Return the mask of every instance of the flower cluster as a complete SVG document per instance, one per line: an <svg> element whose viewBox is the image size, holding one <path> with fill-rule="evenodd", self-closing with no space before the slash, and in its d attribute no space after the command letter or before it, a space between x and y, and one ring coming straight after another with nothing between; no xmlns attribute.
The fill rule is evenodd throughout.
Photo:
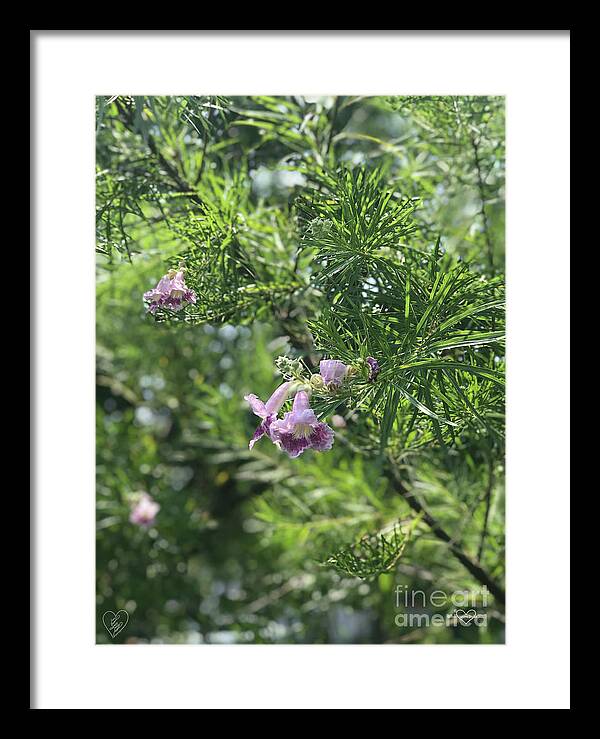
<svg viewBox="0 0 600 739"><path fill-rule="evenodd" d="M194 304L196 301L196 293L185 285L184 271L182 267L178 270L172 269L165 275L161 278L155 288L143 294L144 300L147 305L147 311L154 314L159 307L163 307L175 312L179 311L187 304Z"/></svg>
<svg viewBox="0 0 600 739"><path fill-rule="evenodd" d="M288 381L282 384L273 394L265 404L255 395L244 396L255 415L262 419L249 444L250 450L261 437L266 435L279 448L293 458L297 457L307 449L311 448L317 451L326 451L333 447L334 431L326 424L318 420L310 405L308 392L302 384ZM285 412L281 419L277 417L285 401L295 393L291 412Z"/></svg>
<svg viewBox="0 0 600 739"><path fill-rule="evenodd" d="M300 362L281 356L277 361L278 370L289 379L278 387L265 403L253 394L244 396L254 414L262 420L249 443L250 450L262 436L268 437L277 447L293 458L298 456L306 450L325 451L332 448L334 439L334 431L326 424L318 420L316 415L310 407L310 394L312 390L324 392L336 392L346 379L359 371L359 367L348 366L339 360L321 360L318 373L311 376L308 382L301 378L302 366ZM368 370L368 382L374 382L380 371L379 363L372 357L367 357L361 366ZM291 411L284 413L280 419L278 414L287 400L294 397ZM331 423L338 428L344 428L346 424L344 417L334 415Z"/></svg>
<svg viewBox="0 0 600 739"><path fill-rule="evenodd" d="M142 493L132 509L129 518L130 522L144 528L148 528L154 525L157 513L160 509L160 505L154 501L152 497L146 493Z"/></svg>
<svg viewBox="0 0 600 739"><path fill-rule="evenodd" d="M290 379L280 385L265 403L252 393L244 397L254 414L262 420L249 443L250 450L262 436L268 437L276 446L293 458L298 456L306 450L325 451L332 448L334 439L334 431L326 424L318 420L316 415L310 407L310 390L326 390L334 393L356 369L345 364L339 360L321 360L319 369L319 373L312 376L308 384L298 379ZM278 368L289 377L299 377L300 365L282 356L278 361ZM366 361L369 371L369 381L374 381L379 371L379 363L370 356ZM292 411L284 413L280 419L279 414L285 402L293 396ZM343 428L346 424L342 417L336 415L331 421L337 428Z"/></svg>

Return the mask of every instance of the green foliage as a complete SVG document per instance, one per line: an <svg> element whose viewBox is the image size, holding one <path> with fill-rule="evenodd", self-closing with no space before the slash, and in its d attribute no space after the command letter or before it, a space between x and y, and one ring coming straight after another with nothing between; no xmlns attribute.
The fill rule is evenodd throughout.
<svg viewBox="0 0 600 739"><path fill-rule="evenodd" d="M504 182L505 150L504 127L504 98L475 96L419 96L386 98L386 104L411 118L421 135L423 149L417 158L438 170L441 176L429 178L428 187L437 189L446 203L472 192L477 201L465 241L471 241L474 248L467 252L469 257L486 266L492 273L499 267L504 254ZM445 218L438 226L447 225ZM429 228L435 222L427 221Z"/></svg>
<svg viewBox="0 0 600 739"><path fill-rule="evenodd" d="M357 542L333 554L326 560L325 564L332 566L340 572L363 579L373 578L388 572L394 568L405 549L408 539L408 534L402 531L399 525L394 525L390 533L383 532L373 535L365 535Z"/></svg>
<svg viewBox="0 0 600 739"><path fill-rule="evenodd" d="M503 102L500 98L218 97L118 97L97 100L98 402L98 607L132 610L130 637L144 641L385 641L405 638L394 626L393 582L421 589L474 589L482 583L449 549L449 540L500 585L504 577L503 480L504 439ZM311 404L324 421L339 416L334 448L325 454L308 453L292 461L265 440L247 450L255 422L241 398L249 391L266 399L283 376L309 381L322 357L340 359L355 369L339 389L315 387ZM179 313L145 314L141 295L181 261L198 300ZM498 606L487 632L441 633L431 629L405 637L425 641L463 640L502 641L503 616ZM128 522L130 507L141 489L150 492L161 506L156 526L144 532ZM365 360L376 356L382 371L372 383Z"/></svg>
<svg viewBox="0 0 600 739"><path fill-rule="evenodd" d="M344 399L350 407L367 409L372 417L380 421L381 447L385 447L395 425L398 429L396 443L401 449L421 441L423 435L414 433L426 420L442 443L470 425L482 426L501 437L503 373L495 366L494 359L502 349L504 305L501 279L483 279L464 265L442 259L438 241L427 251L427 244L408 245L416 229L411 217L416 205L413 199L394 198L394 192L385 189L383 172L358 169L330 179L305 206L307 227L303 245L313 251L313 261L320 266L313 280L326 299L326 305L309 325L318 348L351 364L356 357L377 356L383 369L377 384L364 383ZM313 223L319 224L316 236ZM411 421L403 426L402 419Z"/></svg>

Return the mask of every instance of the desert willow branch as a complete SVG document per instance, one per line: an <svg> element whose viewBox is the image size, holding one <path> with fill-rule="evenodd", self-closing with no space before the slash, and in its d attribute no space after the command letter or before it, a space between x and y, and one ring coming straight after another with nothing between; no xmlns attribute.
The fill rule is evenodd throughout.
<svg viewBox="0 0 600 739"><path fill-rule="evenodd" d="M447 544L452 554L472 575L479 582L485 585L499 603L505 604L505 591L478 562L471 558L452 538L438 522L423 506L411 491L407 490L399 478L397 473L392 464L392 476L397 490L406 501L413 511L421 515L423 520L439 540ZM312 342L309 335L303 336L301 340L290 332L289 338L291 345L302 351L307 351ZM281 324L284 328L287 322L285 318L278 316Z"/></svg>
<svg viewBox="0 0 600 739"><path fill-rule="evenodd" d="M165 170L179 192L187 194L194 194L194 187L184 179L179 173L174 165L169 162L161 152L152 134L146 133L146 142L151 152ZM136 133L136 128L133 116L132 111L121 104L119 100L115 100L119 112L121 121L131 132Z"/></svg>
<svg viewBox="0 0 600 739"><path fill-rule="evenodd" d="M423 506L413 493L407 489L398 477L397 473L392 468L392 475L396 491L404 498L413 511L422 516L422 520L426 523L437 538L447 544L451 553L473 576L477 581L486 586L499 603L505 604L505 591L489 574L484 568L463 551L460 547L437 521Z"/></svg>

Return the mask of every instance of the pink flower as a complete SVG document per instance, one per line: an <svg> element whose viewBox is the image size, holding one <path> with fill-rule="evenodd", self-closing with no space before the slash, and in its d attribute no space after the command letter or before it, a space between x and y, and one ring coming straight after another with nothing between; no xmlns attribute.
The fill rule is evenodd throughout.
<svg viewBox="0 0 600 739"><path fill-rule="evenodd" d="M311 448L317 451L326 451L333 447L334 433L332 429L324 423L319 422L314 412L309 406L309 398L306 392L300 391L295 395L292 411L284 414L282 420L275 420L270 422L268 433L272 441L292 458L299 456L307 449Z"/></svg>
<svg viewBox="0 0 600 739"><path fill-rule="evenodd" d="M279 411L288 397L293 382L285 382L277 388L265 404L256 395L250 394L243 397L249 404L255 415L262 419L253 436L249 443L249 449L252 449L255 443L264 435L269 433L270 426L277 416Z"/></svg>
<svg viewBox="0 0 600 739"><path fill-rule="evenodd" d="M154 525L156 516L160 509L160 505L154 501L152 497L147 493L143 493L138 500L132 509L128 520L132 523L145 528L148 528Z"/></svg>
<svg viewBox="0 0 600 739"><path fill-rule="evenodd" d="M322 360L320 363L320 373L326 385L337 387L342 383L348 371L348 366L339 360Z"/></svg>
<svg viewBox="0 0 600 739"><path fill-rule="evenodd" d="M161 278L155 288L143 294L144 300L147 304L147 311L154 314L159 307L165 308L172 311L178 312L187 304L192 304L196 302L197 297L194 291L188 288L185 283L184 273L183 268L179 270L171 270Z"/></svg>

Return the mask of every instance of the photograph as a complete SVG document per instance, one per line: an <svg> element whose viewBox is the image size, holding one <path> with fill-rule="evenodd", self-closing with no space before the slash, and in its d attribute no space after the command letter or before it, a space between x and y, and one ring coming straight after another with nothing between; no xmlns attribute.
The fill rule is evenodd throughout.
<svg viewBox="0 0 600 739"><path fill-rule="evenodd" d="M304 95L97 95L96 100L96 643L101 645L228 644L503 644L505 640L505 98L493 95Z"/></svg>
<svg viewBox="0 0 600 739"><path fill-rule="evenodd" d="M30 710L488 710L509 709L570 710L570 30L312 30L30 30Z"/></svg>

